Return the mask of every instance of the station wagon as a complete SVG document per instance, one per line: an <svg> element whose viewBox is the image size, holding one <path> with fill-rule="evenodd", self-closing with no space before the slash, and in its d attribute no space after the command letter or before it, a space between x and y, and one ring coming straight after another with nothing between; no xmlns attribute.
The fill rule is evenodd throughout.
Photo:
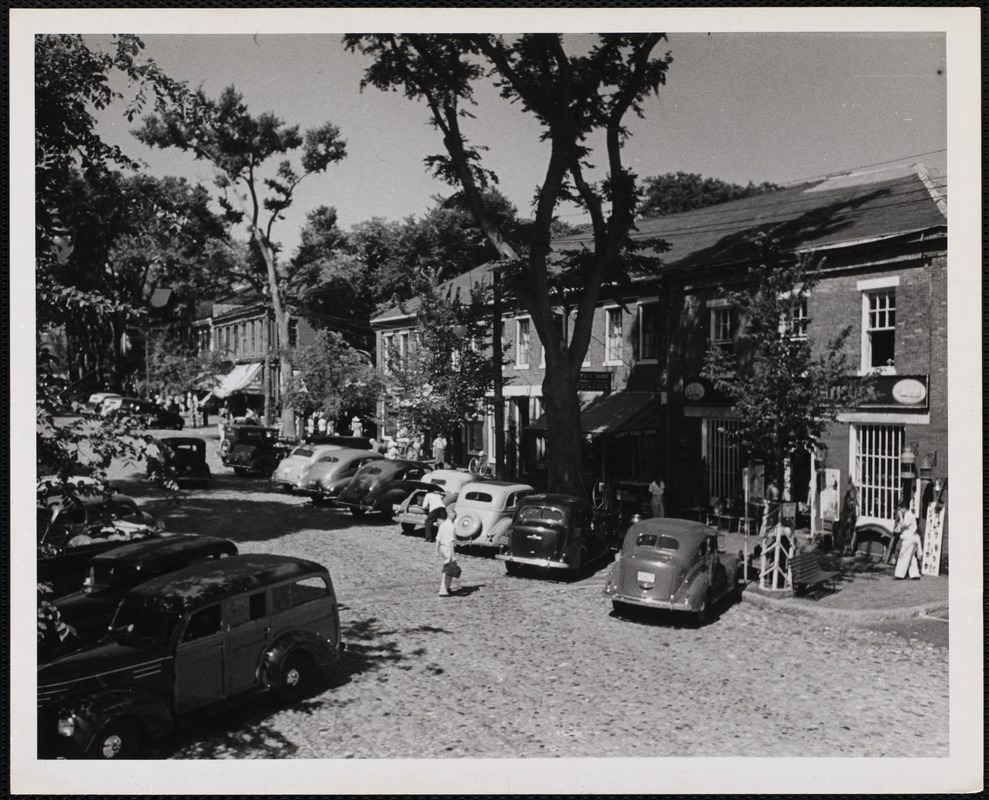
<svg viewBox="0 0 989 800"><path fill-rule="evenodd" d="M521 499L535 491L531 485L502 481L485 481L476 485L468 484L461 493L455 506L457 514L454 529L457 544L499 547L507 544L513 516Z"/></svg>
<svg viewBox="0 0 989 800"><path fill-rule="evenodd" d="M38 652L40 662L90 644L103 637L126 590L151 579L196 563L238 554L236 543L226 539L190 534L155 537L118 546L89 560L82 588L51 601L59 610L62 619L74 632L61 644Z"/></svg>
<svg viewBox="0 0 989 800"><path fill-rule="evenodd" d="M730 555L720 548L717 531L701 523L687 520L652 517L632 525L626 534L622 548L613 566L604 590L612 599L614 610L620 615L627 613L631 606L669 610L688 614L698 626L705 622L712 607L723 598L739 596L743 588L741 560L738 555Z"/></svg>
<svg viewBox="0 0 989 800"><path fill-rule="evenodd" d="M39 753L44 757L61 755L124 759L138 755L145 740L165 736L185 715L254 690L271 690L288 699L298 699L308 691L317 672L331 669L341 650L338 608L329 571L314 562L277 555L241 555L192 566L141 584L125 593L110 626L106 640L38 667Z"/></svg>

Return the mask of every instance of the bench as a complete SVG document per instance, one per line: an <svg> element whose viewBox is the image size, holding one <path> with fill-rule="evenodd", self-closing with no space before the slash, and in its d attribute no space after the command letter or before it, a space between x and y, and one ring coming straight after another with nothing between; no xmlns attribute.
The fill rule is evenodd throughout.
<svg viewBox="0 0 989 800"><path fill-rule="evenodd" d="M829 583L833 586L835 578L840 574L836 571L827 571L822 569L816 553L812 551L800 551L793 556L791 562L791 569L792 583L795 593L823 586Z"/></svg>

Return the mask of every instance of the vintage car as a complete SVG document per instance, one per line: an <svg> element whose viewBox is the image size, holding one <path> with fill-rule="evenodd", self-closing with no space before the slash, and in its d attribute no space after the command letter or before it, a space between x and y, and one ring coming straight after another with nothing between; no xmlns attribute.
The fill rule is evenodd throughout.
<svg viewBox="0 0 989 800"><path fill-rule="evenodd" d="M519 575L524 567L538 568L546 571L564 570L574 577L581 577L586 566L612 551L617 545L617 515L593 508L587 501L572 496L559 494L531 494L520 501L514 515L507 545L495 558L505 561L508 575Z"/></svg>
<svg viewBox="0 0 989 800"><path fill-rule="evenodd" d="M156 441L158 456L149 456L147 470L149 477L158 475L174 481L178 484L203 487L208 486L211 474L206 458L206 440L196 437L164 437Z"/></svg>
<svg viewBox="0 0 989 800"><path fill-rule="evenodd" d="M90 394L83 406L84 411L91 414L97 415L102 413L104 405L111 406L116 406L123 396L117 393L109 392L99 392Z"/></svg>
<svg viewBox="0 0 989 800"><path fill-rule="evenodd" d="M267 689L293 701L305 695L317 673L331 669L341 650L339 615L331 577L322 565L301 559L267 554L233 556L188 567L148 581L125 592L104 640L40 666L37 673L39 756L88 756L96 758L132 758L139 754L144 740L163 737L187 714L253 690Z"/></svg>
<svg viewBox="0 0 989 800"><path fill-rule="evenodd" d="M478 476L468 471L449 469L441 469L428 472L422 477L422 483L427 485L412 491L396 510L397 518L404 533L409 534L422 527L425 538L429 542L436 538L436 531L439 523L440 505L427 501L427 494L440 494L442 507L447 509L455 504L463 487L478 480Z"/></svg>
<svg viewBox="0 0 989 800"><path fill-rule="evenodd" d="M651 518L633 524L626 533L622 548L613 565L604 590L612 599L614 610L620 615L628 612L631 606L670 610L689 614L697 625L704 624L712 607L724 598L739 598L744 587L741 555L730 555L720 548L717 530L701 523L688 520L664 518Z"/></svg>
<svg viewBox="0 0 989 800"><path fill-rule="evenodd" d="M104 636L125 590L156 577L196 563L238 554L237 546L230 540L215 537L184 534L158 537L118 546L89 560L81 589L54 599L62 620L71 627L72 633L55 647L46 641L44 649L39 647L39 663L91 644Z"/></svg>
<svg viewBox="0 0 989 800"><path fill-rule="evenodd" d="M535 491L531 485L502 481L486 481L467 486L462 490L455 506L457 517L454 524L456 544L501 547L507 543L514 513L521 499Z"/></svg>
<svg viewBox="0 0 989 800"><path fill-rule="evenodd" d="M290 493L304 492L308 485L308 479L311 468L325 456L338 453L344 449L340 445L328 444L315 445L303 444L293 448L289 454L279 462L272 474L271 479L274 485Z"/></svg>
<svg viewBox="0 0 989 800"><path fill-rule="evenodd" d="M220 456L223 464L232 468L237 475L256 474L270 476L283 456L278 444L278 428L258 425L238 424L231 423L224 426L224 434L220 444Z"/></svg>
<svg viewBox="0 0 989 800"><path fill-rule="evenodd" d="M306 491L315 504L332 504L360 468L373 461L384 460L384 455L364 449L343 448L325 453L309 469L306 485Z"/></svg>
<svg viewBox="0 0 989 800"><path fill-rule="evenodd" d="M400 459L393 460L383 459L366 464L358 470L338 496L337 501L338 506L349 508L354 516L361 516L366 513L379 513L390 519L394 514L394 507L400 503L416 488L420 488L421 479L430 468L424 463Z"/></svg>
<svg viewBox="0 0 989 800"><path fill-rule="evenodd" d="M111 404L109 400L105 401L102 406L102 413L110 418L123 417L136 417L142 419L148 427L156 429L167 429L182 430L185 423L183 417L178 412L170 411L151 401L138 398L122 397L119 402Z"/></svg>
<svg viewBox="0 0 989 800"><path fill-rule="evenodd" d="M163 526L152 517L139 509L134 500L123 495L79 495L71 498L58 494L46 497L37 507L37 581L49 585L54 596L76 589L81 585L89 559L98 554L130 542L158 536Z"/></svg>

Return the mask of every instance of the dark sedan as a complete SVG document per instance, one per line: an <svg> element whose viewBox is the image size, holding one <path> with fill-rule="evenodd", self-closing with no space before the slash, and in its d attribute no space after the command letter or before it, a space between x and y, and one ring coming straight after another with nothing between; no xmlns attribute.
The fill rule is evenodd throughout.
<svg viewBox="0 0 989 800"><path fill-rule="evenodd" d="M197 437L164 437L157 441L158 457L148 456L148 476L160 475L165 478L173 480L178 484L204 487L208 486L211 473L206 457L206 441Z"/></svg>
<svg viewBox="0 0 989 800"><path fill-rule="evenodd" d="M126 590L153 578L199 562L238 554L237 546L231 541L215 537L184 534L150 539L120 546L90 559L82 588L52 601L60 613L62 620L73 628L73 633L57 647L47 646L39 651L39 663L95 642L104 635Z"/></svg>
<svg viewBox="0 0 989 800"><path fill-rule="evenodd" d="M361 516L366 513L380 513L390 519L394 516L396 506L403 502L414 489L422 488L422 478L430 467L420 462L399 459L391 460L385 459L371 462L360 468L338 497L336 505L350 509L355 516Z"/></svg>
<svg viewBox="0 0 989 800"><path fill-rule="evenodd" d="M524 566L544 570L564 570L579 578L587 565L610 552L616 543L616 515L594 510L588 502L572 496L557 494L535 494L523 498L515 512L507 546L496 558L505 561L508 575L518 574Z"/></svg>

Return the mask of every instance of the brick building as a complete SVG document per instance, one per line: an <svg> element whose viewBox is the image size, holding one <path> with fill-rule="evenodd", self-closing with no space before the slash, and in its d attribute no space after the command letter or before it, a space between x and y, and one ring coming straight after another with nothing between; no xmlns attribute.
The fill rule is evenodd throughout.
<svg viewBox="0 0 989 800"><path fill-rule="evenodd" d="M947 476L947 223L942 181L931 179L920 165L841 175L682 214L640 220L634 236L663 238L671 245L657 273L634 280L631 287L600 302L584 367L582 428L587 442L583 470L587 482L600 478L643 487L657 472L666 476L672 511L707 505L717 499L736 503L743 495L741 456L724 434L736 424L730 403L699 376L708 347L733 347L738 321L720 289L744 286L762 232L777 238L784 250L813 253L823 259L820 278L797 324L813 342L825 342L847 325L853 326L847 352L858 373L881 372L874 401L845 413L826 431L815 454L797 455L791 470L792 495L816 526L834 493L842 497L851 477L859 488L863 523L889 529L899 493L929 490L927 481L904 483L904 479ZM510 362L504 369L506 463L510 472L539 482L545 451L542 420L542 354L534 327L524 314L503 313L503 334ZM407 339L415 315L415 302L388 310L373 321L381 354L389 341ZM458 440L455 456L460 462L483 448L493 461L493 416L490 409ZM490 281L490 268L482 267L448 282L463 294L475 283ZM578 234L553 243L557 249L586 246L590 236Z"/></svg>

